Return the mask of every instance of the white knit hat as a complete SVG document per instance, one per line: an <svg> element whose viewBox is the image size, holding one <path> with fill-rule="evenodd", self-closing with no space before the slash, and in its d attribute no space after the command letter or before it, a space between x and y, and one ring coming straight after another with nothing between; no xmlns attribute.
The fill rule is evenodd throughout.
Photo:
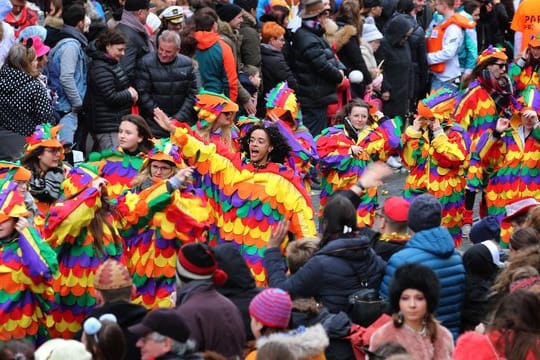
<svg viewBox="0 0 540 360"><path fill-rule="evenodd" d="M366 42L370 42L375 40L379 40L383 38L383 34L377 29L376 25L368 23L363 24L363 32L362 39Z"/></svg>

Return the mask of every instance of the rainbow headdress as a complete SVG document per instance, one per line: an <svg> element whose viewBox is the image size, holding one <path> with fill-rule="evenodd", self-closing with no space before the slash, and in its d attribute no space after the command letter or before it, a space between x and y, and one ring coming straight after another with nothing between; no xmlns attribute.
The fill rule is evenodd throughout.
<svg viewBox="0 0 540 360"><path fill-rule="evenodd" d="M25 154L29 154L35 150L40 147L45 147L58 148L63 149L63 145L58 139L58 133L62 125L53 126L48 123L44 123L46 124L37 125L36 129L32 135L26 137L27 144L25 150Z"/></svg>
<svg viewBox="0 0 540 360"><path fill-rule="evenodd" d="M185 167L185 164L181 156L179 151L179 147L171 142L169 138L163 138L159 139L151 139L154 144L153 148L148 152L140 170L144 170L149 164L152 160L169 162L175 165L180 168Z"/></svg>
<svg viewBox="0 0 540 360"><path fill-rule="evenodd" d="M98 167L94 165L84 164L80 165L71 169L64 180L62 184L64 195L66 199L70 199L79 194L85 189L91 185L94 179L98 178Z"/></svg>
<svg viewBox="0 0 540 360"><path fill-rule="evenodd" d="M222 94L207 91L203 89L197 96L194 108L197 112L198 120L196 126L198 129L202 129L206 128L212 124L222 112L237 112L239 109L238 105L226 96Z"/></svg>
<svg viewBox="0 0 540 360"><path fill-rule="evenodd" d="M19 163L15 163L7 161L0 161L0 179L5 179L15 181L29 181L31 177L31 172L25 168L20 165Z"/></svg>
<svg viewBox="0 0 540 360"><path fill-rule="evenodd" d="M536 112L540 112L540 91L535 87L530 87L523 91L522 95L517 102L517 106L520 111L530 110L534 110Z"/></svg>
<svg viewBox="0 0 540 360"><path fill-rule="evenodd" d="M422 100L418 102L417 112L419 116L427 118L435 118L443 122L449 122L451 115L454 111L456 103L456 93L447 89L440 89Z"/></svg>
<svg viewBox="0 0 540 360"><path fill-rule="evenodd" d="M16 218L29 216L31 214L26 208L24 204L24 197L21 193L16 190L17 184L9 181L4 181L2 185L1 184L2 189L0 193L0 223L2 223L11 217Z"/></svg>
<svg viewBox="0 0 540 360"><path fill-rule="evenodd" d="M299 106L297 100L294 90L288 87L288 82L281 82L275 87L267 93L266 98L266 106L268 113L273 112L280 118L286 111L290 111L291 115L295 121L298 116Z"/></svg>
<svg viewBox="0 0 540 360"><path fill-rule="evenodd" d="M478 56L477 61L477 66L492 58L498 59L507 62L508 58L505 52L506 50L505 48L499 47L495 47L491 45L490 44L488 48L487 48Z"/></svg>

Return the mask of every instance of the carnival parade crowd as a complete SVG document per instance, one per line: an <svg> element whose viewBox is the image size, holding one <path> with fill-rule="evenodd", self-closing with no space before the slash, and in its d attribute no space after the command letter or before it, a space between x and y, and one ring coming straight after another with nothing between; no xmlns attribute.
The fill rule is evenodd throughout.
<svg viewBox="0 0 540 360"><path fill-rule="evenodd" d="M233 0L0 0L0 360L49 359L145 360L178 359L420 359L540 359L540 2L536 0ZM379 186L397 170L407 174L401 195L378 200ZM315 209L312 197L320 197Z"/></svg>

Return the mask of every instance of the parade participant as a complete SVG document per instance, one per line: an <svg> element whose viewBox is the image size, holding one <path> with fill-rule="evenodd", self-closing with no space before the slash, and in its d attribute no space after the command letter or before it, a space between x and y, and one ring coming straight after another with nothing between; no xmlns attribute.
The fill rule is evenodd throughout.
<svg viewBox="0 0 540 360"><path fill-rule="evenodd" d="M142 305L149 309L172 306L170 295L175 289L175 273L177 252L184 243L206 240L204 232L211 222L210 209L202 192L196 192L188 183L194 168L184 166L179 148L166 138L155 142L153 149L149 152L141 168L140 174L132 182L132 190L126 193L124 197L119 199L119 212L126 219L127 223L122 224L121 236L125 239L127 266L136 288L136 294L133 303Z"/></svg>
<svg viewBox="0 0 540 360"><path fill-rule="evenodd" d="M400 149L400 125L397 124L397 120L392 120L382 117L381 113L377 114L379 123L376 122L370 113L371 106L362 100L354 99L345 106L338 116L340 124L326 129L316 139L317 149L320 159L320 168L322 175L322 188L320 196L321 214L329 197L333 195L337 190L351 187L356 183L368 165L373 162L379 160L386 161L392 153ZM358 226L371 226L374 220L377 203L377 188L373 187L364 192L357 208Z"/></svg>
<svg viewBox="0 0 540 360"><path fill-rule="evenodd" d="M122 242L114 223L112 207L106 195L106 180L97 176L97 168L88 165L74 168L70 170L62 184L64 195L50 207L43 231L43 236L55 251L57 255L59 266L59 273L54 279L53 283L56 299L51 312L54 324L50 331L52 336L67 338L71 338L81 329L82 323L87 315L97 304L96 294L92 280L99 265L110 257L123 261L122 256Z"/></svg>
<svg viewBox="0 0 540 360"><path fill-rule="evenodd" d="M100 176L107 180L107 193L110 198L115 198L131 187L131 183L138 174L143 162L145 154L153 147L151 130L146 122L141 116L132 114L122 117L118 131L118 138L119 146L114 149L108 149L98 153L90 153L88 163L98 166Z"/></svg>
<svg viewBox="0 0 540 360"><path fill-rule="evenodd" d="M530 88L538 88L540 84L538 73L540 62L540 25L532 27L532 32L530 36L523 39L524 50L519 58L513 63L511 65L508 73L514 83L514 87L516 94L521 95Z"/></svg>
<svg viewBox="0 0 540 360"><path fill-rule="evenodd" d="M210 228L210 242L232 242L240 249L258 284L265 284L266 277L262 264L262 257L271 233L271 226L283 219L291 221L290 231L294 238L313 237L316 233L310 196L304 189L300 178L291 169L282 165L291 150L283 137L274 126L254 125L241 140L241 153L234 153L221 144L208 143L185 127L176 128L165 114L156 112L156 120L165 129L172 132L172 141L180 147L181 154L188 163L194 166L203 177L203 189L207 193L215 221Z"/></svg>
<svg viewBox="0 0 540 360"><path fill-rule="evenodd" d="M454 94L448 90L443 89L418 102L418 115L403 136L403 162L410 172L405 181L403 196L410 201L420 194L428 193L433 195L441 202L443 210L442 226L448 228L457 247L461 242L461 229L463 221L466 159L470 145L470 140L465 130L460 126L453 123L450 117L454 110L455 100Z"/></svg>
<svg viewBox="0 0 540 360"><path fill-rule="evenodd" d="M510 127L510 119L501 117L497 121L495 128L483 134L477 145L477 151L481 161L488 161L495 158L492 174L491 172L486 189L486 202L488 214L495 216L500 221L506 216L505 206L516 200L531 197L540 201L539 194L540 186L535 178L540 159L540 130L538 126L539 121L537 112L540 108L540 92L535 89L529 89L524 100L526 105L520 112L521 124L517 129ZM507 247L510 234L510 227L508 222L503 222L501 229L502 245Z"/></svg>
<svg viewBox="0 0 540 360"><path fill-rule="evenodd" d="M22 339L30 341L33 345L40 344L47 340L48 332L46 318L54 298L52 290L52 279L58 268L55 254L48 244L43 241L40 234L25 218L31 214L24 205L24 198L17 189L18 185L14 182L2 180L0 195L0 266L2 270L0 274L0 291L3 295L0 300L0 341L7 341L11 339Z"/></svg>
<svg viewBox="0 0 540 360"><path fill-rule="evenodd" d="M477 60L477 64L472 71L469 78L464 84L465 92L459 97L454 114L454 121L465 129L471 138L471 150L469 154L469 166L467 176L467 186L465 194L465 207L463 231L463 237L467 237L473 222L473 209L476 193L485 188L489 174L489 164L480 163L476 151L476 145L481 135L488 129L493 129L500 114L510 106L512 94L511 81L505 73L508 59L504 48L497 48L490 45L487 49L482 52ZM481 216L485 216L485 200L481 201Z"/></svg>

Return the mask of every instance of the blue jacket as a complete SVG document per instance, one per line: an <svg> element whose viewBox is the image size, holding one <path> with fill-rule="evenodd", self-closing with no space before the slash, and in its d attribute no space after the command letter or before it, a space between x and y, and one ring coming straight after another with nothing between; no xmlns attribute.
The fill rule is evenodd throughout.
<svg viewBox="0 0 540 360"><path fill-rule="evenodd" d="M266 250L264 260L269 286L280 288L289 292L292 297L314 297L333 313L341 311L348 312L348 296L363 288L362 282L367 282L368 287L375 289L379 287L384 271L385 263L369 246L370 241L368 237L363 236L359 238L345 239L338 239L331 241L321 249L297 272L289 277L285 276L286 266L279 248L271 248Z"/></svg>
<svg viewBox="0 0 540 360"><path fill-rule="evenodd" d="M404 248L393 255L389 260L380 291L383 296L388 297L389 293L388 287L396 269L400 266L409 263L420 263L433 269L440 279L440 300L435 315L442 325L449 329L456 339L460 329L460 318L464 300L465 288L465 271L461 257L455 249L453 240L447 229L443 227L438 227L415 233L407 243Z"/></svg>

